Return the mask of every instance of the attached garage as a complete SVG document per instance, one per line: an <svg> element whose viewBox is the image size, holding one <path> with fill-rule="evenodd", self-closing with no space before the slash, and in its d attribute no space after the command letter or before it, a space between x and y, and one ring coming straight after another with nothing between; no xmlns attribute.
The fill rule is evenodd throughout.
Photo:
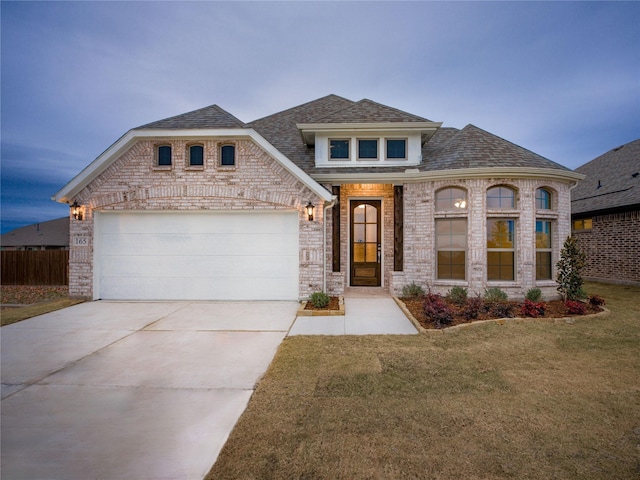
<svg viewBox="0 0 640 480"><path fill-rule="evenodd" d="M95 212L94 298L117 300L297 300L299 296L299 235L298 212L198 212L188 211L128 212Z"/></svg>

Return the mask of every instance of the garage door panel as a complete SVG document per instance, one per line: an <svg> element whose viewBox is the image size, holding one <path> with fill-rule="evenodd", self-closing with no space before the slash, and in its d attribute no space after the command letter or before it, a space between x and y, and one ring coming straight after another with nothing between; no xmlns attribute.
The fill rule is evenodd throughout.
<svg viewBox="0 0 640 480"><path fill-rule="evenodd" d="M299 260L298 253L298 212L257 213L213 212L202 213L176 212L151 212L139 213L119 212L115 213L102 213L96 216L97 234L96 256L97 274L97 298L154 300L163 299L267 299L292 300L298 297Z"/></svg>

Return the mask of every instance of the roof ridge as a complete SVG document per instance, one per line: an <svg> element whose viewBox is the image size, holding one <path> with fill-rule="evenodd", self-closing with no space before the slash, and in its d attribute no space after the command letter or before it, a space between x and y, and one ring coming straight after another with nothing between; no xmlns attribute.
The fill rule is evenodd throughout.
<svg viewBox="0 0 640 480"><path fill-rule="evenodd" d="M146 128L155 128L152 126L162 123L170 122L177 119L193 117L195 114L206 111L213 110L221 114L230 119L240 127L244 126L245 123L215 103L207 106L158 120L136 127L132 130L136 130Z"/></svg>
<svg viewBox="0 0 640 480"><path fill-rule="evenodd" d="M322 97L297 105L285 109L250 121L245 125L250 125L264 120L268 118L276 115L280 115L288 112L294 110L309 106L311 104L321 101L334 98L348 101L353 102L353 101L345 97L339 95L333 94L329 94ZM342 109L336 110L338 111Z"/></svg>

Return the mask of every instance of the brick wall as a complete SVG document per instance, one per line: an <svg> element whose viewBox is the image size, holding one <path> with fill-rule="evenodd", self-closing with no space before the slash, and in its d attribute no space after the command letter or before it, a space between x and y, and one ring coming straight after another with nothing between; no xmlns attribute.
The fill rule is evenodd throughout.
<svg viewBox="0 0 640 480"><path fill-rule="evenodd" d="M617 283L623 283L640 284L640 210L629 212L594 216L591 230L578 231L574 232L580 247L585 253L587 257L587 265L583 273L584 278Z"/></svg>
<svg viewBox="0 0 640 480"><path fill-rule="evenodd" d="M184 140L171 140L172 149L173 165L169 168L155 166L155 146L158 142L143 139L134 145L77 195L76 200L85 207L83 221L71 221L70 284L70 296L93 298L93 250L94 210L137 210L298 210L299 216L300 297L304 297L322 288L322 253L317 247L322 244L323 232L322 223L323 219L322 200L251 140L237 139L232 141L236 146L236 167L219 166L219 144L230 144L230 139L211 139L204 142L205 160L203 167L189 167L187 155L188 142ZM317 205L313 223L309 222L303 208L309 200ZM75 237L87 239L82 245L73 244Z"/></svg>

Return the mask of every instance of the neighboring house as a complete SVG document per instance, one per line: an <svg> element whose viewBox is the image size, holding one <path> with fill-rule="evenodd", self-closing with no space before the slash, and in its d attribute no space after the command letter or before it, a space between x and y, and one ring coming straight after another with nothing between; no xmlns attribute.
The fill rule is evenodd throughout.
<svg viewBox="0 0 640 480"><path fill-rule="evenodd" d="M613 149L580 167L576 171L587 176L572 191L572 217L573 233L576 237L581 248L587 254L587 265L584 272L585 278L615 283L624 283L640 285L640 139Z"/></svg>
<svg viewBox="0 0 640 480"><path fill-rule="evenodd" d="M0 250L69 250L69 241L70 221L68 217L64 217L57 219L43 222L17 228L2 235L0 239Z"/></svg>
<svg viewBox="0 0 640 480"><path fill-rule="evenodd" d="M563 242L570 233L570 189L582 176L560 165L469 124L460 130L365 99L357 102L330 95L246 124L215 105L135 128L126 133L52 198L60 202L79 204L83 219L71 221L70 295L107 299L300 299L320 290L341 295L350 286L380 287L395 294L412 282L441 293L458 284L478 293L494 285L517 297L538 286L548 296L556 295L555 266Z"/></svg>

